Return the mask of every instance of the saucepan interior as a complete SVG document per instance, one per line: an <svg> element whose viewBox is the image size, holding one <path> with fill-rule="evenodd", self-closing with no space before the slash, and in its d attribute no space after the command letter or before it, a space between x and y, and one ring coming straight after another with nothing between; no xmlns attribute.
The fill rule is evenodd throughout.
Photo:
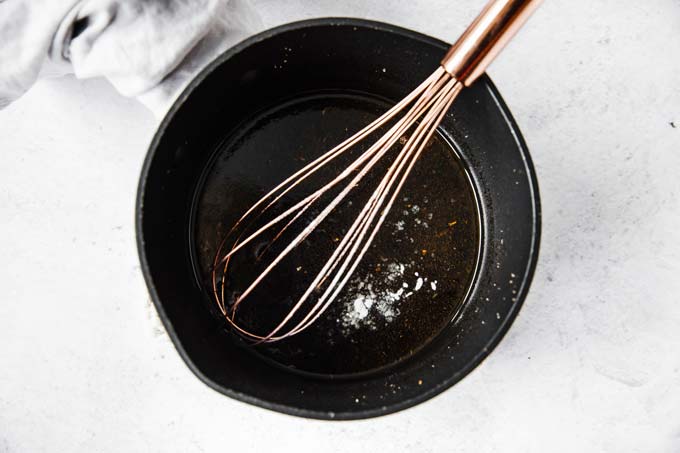
<svg viewBox="0 0 680 453"><path fill-rule="evenodd" d="M506 332L525 298L537 258L540 224L538 193L534 171L527 151L511 115L487 76L463 92L439 127L437 139L452 148L474 193L476 229L463 236L475 238L474 259L469 281L461 281L464 302L450 319L444 319L441 332L403 360L378 372L349 374L318 372L325 366L337 366L338 361L309 362L311 372L295 372L251 351L227 332L211 299L201 267L201 201L210 186L210 170L218 159L229 160L231 150L245 145L240 133L249 129L253 144L264 130L275 130L276 112L333 99L351 103L366 98L376 106L388 105L404 96L435 70L447 44L394 26L355 19L321 19L290 24L256 35L222 55L188 86L163 121L151 145L140 179L137 212L137 227L140 257L148 287L162 320L183 359L202 381L226 395L263 407L305 417L332 419L364 418L393 412L426 400L454 384L483 360ZM266 141L281 140L282 147L301 138L283 127ZM225 190L214 205L236 202L245 192ZM258 162L256 146L250 152L241 151L248 162ZM275 176L254 169L254 180ZM272 153L270 158L284 163L291 160ZM374 352L386 343L383 339L372 345ZM348 349L346 361L350 361L354 350ZM304 371L304 362L295 365ZM357 369L364 365L357 359Z"/></svg>

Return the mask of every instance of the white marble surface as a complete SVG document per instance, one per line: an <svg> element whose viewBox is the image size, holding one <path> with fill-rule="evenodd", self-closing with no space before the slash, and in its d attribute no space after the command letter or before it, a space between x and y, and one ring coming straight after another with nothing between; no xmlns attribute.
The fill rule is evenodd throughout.
<svg viewBox="0 0 680 453"><path fill-rule="evenodd" d="M676 0L645 2L629 0L572 1L548 1L490 71L524 133L539 173L544 217L541 257L531 292L511 331L490 358L454 388L420 406L383 418L354 422L309 421L263 410L223 397L199 382L179 358L151 307L139 269L134 240L133 211L138 172L156 122L142 107L117 95L106 82L63 79L41 82L0 117L0 452L301 451L407 451L542 452L547 451L680 452L680 69L680 3ZM359 1L257 0L268 26L307 17L336 15L365 17L392 22L452 41L480 6L481 0Z"/></svg>

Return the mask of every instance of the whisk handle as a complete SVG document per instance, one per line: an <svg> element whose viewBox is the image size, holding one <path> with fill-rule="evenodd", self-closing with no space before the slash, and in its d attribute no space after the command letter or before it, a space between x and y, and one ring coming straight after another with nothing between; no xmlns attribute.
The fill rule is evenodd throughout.
<svg viewBox="0 0 680 453"><path fill-rule="evenodd" d="M490 0L483 10L451 47L443 59L441 63L446 71L466 86L470 86L485 71L488 66L543 0Z"/></svg>

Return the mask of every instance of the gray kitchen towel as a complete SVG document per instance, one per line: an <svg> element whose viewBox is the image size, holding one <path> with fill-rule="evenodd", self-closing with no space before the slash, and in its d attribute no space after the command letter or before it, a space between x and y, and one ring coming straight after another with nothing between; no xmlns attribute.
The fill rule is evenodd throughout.
<svg viewBox="0 0 680 453"><path fill-rule="evenodd" d="M186 83L217 55L246 37L262 29L261 20L245 0L0 0L0 109L23 95L38 78L74 73L77 78L106 77L123 96L137 98L157 115L161 117Z"/></svg>

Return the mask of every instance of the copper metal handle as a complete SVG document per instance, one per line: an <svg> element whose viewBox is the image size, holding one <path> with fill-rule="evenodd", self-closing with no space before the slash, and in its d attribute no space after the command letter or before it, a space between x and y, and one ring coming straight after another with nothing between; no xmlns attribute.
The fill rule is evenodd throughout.
<svg viewBox="0 0 680 453"><path fill-rule="evenodd" d="M441 62L446 71L466 86L470 86L485 71L488 66L543 0L491 0L477 17L459 38L451 47Z"/></svg>

